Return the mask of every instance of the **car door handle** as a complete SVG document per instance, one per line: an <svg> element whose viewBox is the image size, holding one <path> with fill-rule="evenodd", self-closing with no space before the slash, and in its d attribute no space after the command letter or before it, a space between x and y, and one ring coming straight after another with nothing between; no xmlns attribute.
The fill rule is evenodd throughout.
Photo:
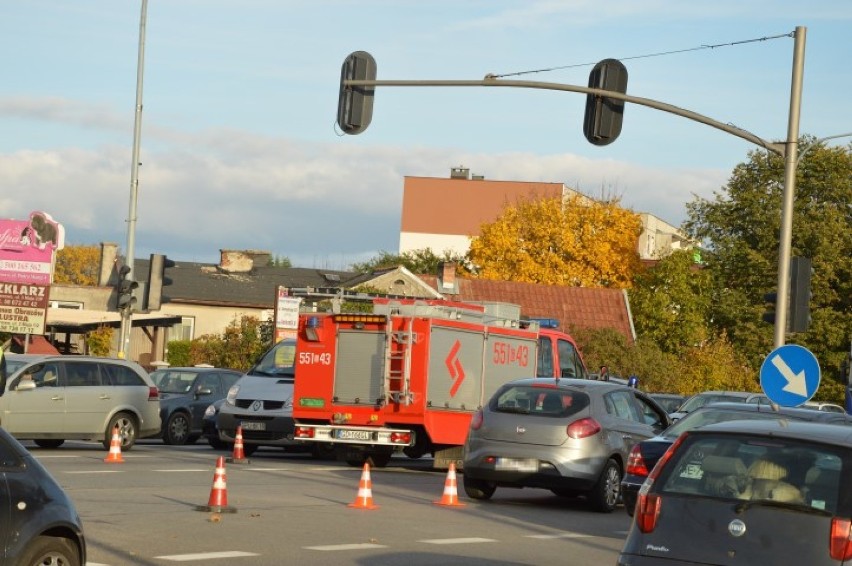
<svg viewBox="0 0 852 566"><path fill-rule="evenodd" d="M107 394L101 394L99 397L99 399L103 400L107 400L111 399L111 396Z"/></svg>
<svg viewBox="0 0 852 566"><path fill-rule="evenodd" d="M64 400L64 397L57 395L55 395L51 397L52 402L53 401L60 401Z"/></svg>

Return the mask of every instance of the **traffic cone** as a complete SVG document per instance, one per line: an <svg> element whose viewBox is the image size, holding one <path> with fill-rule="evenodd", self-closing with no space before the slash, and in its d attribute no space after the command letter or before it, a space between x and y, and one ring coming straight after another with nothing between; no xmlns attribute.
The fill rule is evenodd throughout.
<svg viewBox="0 0 852 566"><path fill-rule="evenodd" d="M124 461L121 452L121 439L118 424L113 428L113 433L111 438L108 456L104 460L104 462L111 463L123 463Z"/></svg>
<svg viewBox="0 0 852 566"><path fill-rule="evenodd" d="M247 464L251 462L246 457L244 451L243 439L241 426L238 425L236 431L233 453L232 457L228 458L227 463Z"/></svg>
<svg viewBox="0 0 852 566"><path fill-rule="evenodd" d="M207 511L217 513L235 513L236 509L228 506L225 467L225 458L221 456L217 459L213 482L207 506L196 506L196 511Z"/></svg>
<svg viewBox="0 0 852 566"><path fill-rule="evenodd" d="M356 500L347 506L354 508L369 509L376 509L379 507L373 504L371 484L370 469L369 464L365 461L359 484L359 487Z"/></svg>
<svg viewBox="0 0 852 566"><path fill-rule="evenodd" d="M442 498L434 503L438 505L449 506L465 506L466 504L460 502L458 498L457 478L456 475L455 463L450 462L449 468L445 482Z"/></svg>

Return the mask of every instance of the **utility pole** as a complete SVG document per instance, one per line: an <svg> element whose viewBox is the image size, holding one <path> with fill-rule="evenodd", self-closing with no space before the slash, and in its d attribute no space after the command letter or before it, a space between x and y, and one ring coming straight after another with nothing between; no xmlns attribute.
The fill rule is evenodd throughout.
<svg viewBox="0 0 852 566"><path fill-rule="evenodd" d="M142 102L144 67L144 53L147 10L147 0L142 0L141 9L137 71L137 84L131 174L129 208L127 223L127 246L125 264L129 269L127 280L135 281L134 267L136 214L137 206L139 161L142 113L143 106ZM121 311L120 341L118 351L118 358L126 358L129 347L130 335L132 324L132 304Z"/></svg>

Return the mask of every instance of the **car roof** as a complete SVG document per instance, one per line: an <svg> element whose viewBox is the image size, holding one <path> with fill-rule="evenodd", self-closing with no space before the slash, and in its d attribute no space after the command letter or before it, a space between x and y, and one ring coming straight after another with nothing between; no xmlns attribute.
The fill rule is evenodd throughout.
<svg viewBox="0 0 852 566"><path fill-rule="evenodd" d="M200 373L214 371L225 371L243 374L241 371L229 368L223 368L208 366L181 366L177 367L161 367L154 370L151 373L163 371L179 371Z"/></svg>
<svg viewBox="0 0 852 566"><path fill-rule="evenodd" d="M852 428L824 423L789 420L783 420L766 419L768 420L728 421L711 424L690 431L685 434L745 434L786 438L797 440L812 441L852 448Z"/></svg>
<svg viewBox="0 0 852 566"><path fill-rule="evenodd" d="M685 396L681 394L671 393L659 393L651 392L647 394L653 397L666 398L684 398Z"/></svg>
<svg viewBox="0 0 852 566"><path fill-rule="evenodd" d="M800 407L793 407L779 406L777 410L773 409L771 405L763 403L752 404L733 402L716 402L696 409L693 413L701 413L711 411L718 411L752 413L756 412L765 413L776 413L782 416L794 416L802 419L811 421L826 420L838 421L843 414L824 411L817 411ZM848 417L847 421L852 425L852 416L846 415Z"/></svg>
<svg viewBox="0 0 852 566"><path fill-rule="evenodd" d="M514 380L506 383L505 385L518 385L535 386L569 388L576 388L589 390L591 391L619 389L625 389L629 388L625 384L609 381L605 381L571 378L540 378L523 378Z"/></svg>
<svg viewBox="0 0 852 566"><path fill-rule="evenodd" d="M710 395L722 395L734 397L743 397L760 396L764 396L764 394L759 392L731 391L723 390L715 390L711 391L703 391L690 396L691 397Z"/></svg>

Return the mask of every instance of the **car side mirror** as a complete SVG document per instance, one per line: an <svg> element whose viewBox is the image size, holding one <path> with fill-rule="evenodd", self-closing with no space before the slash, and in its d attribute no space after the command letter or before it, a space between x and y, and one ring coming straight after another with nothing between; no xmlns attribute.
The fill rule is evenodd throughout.
<svg viewBox="0 0 852 566"><path fill-rule="evenodd" d="M196 395L199 396L203 396L210 395L212 394L212 390L210 388L200 387L196 390Z"/></svg>
<svg viewBox="0 0 852 566"><path fill-rule="evenodd" d="M15 391L27 391L36 389L36 383L31 379L21 379L15 387Z"/></svg>

